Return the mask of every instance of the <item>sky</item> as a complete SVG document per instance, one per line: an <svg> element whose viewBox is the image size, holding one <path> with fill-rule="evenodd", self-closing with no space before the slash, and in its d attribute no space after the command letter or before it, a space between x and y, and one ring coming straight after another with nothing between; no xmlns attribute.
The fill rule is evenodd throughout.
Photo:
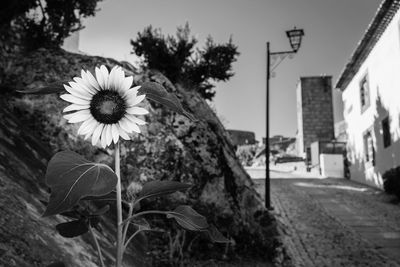
<svg viewBox="0 0 400 267"><path fill-rule="evenodd" d="M120 60L134 61L130 40L135 38L148 24L161 29L164 34L175 34L177 27L189 23L192 33L199 41L200 46L210 34L217 43L225 43L231 35L241 54L233 65L234 76L227 82L216 84L216 96L212 103L226 128L255 132L258 141L265 136L266 120L266 42L269 41L272 52L291 50L285 32L295 27L304 29L305 35L298 53L291 59L287 58L276 68L270 81L270 135L282 135L294 138L297 130L296 87L300 77L323 75L332 75L335 82L363 35L380 4L381 0L201 0L103 0L95 17L91 17L84 20L85 29L81 30L79 49L89 54L110 57ZM340 91L333 90L335 122L343 119Z"/></svg>

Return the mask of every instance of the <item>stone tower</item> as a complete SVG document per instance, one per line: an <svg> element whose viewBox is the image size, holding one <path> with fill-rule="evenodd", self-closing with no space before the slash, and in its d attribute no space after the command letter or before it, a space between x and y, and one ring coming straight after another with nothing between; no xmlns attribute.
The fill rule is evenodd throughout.
<svg viewBox="0 0 400 267"><path fill-rule="evenodd" d="M296 138L296 144L298 155L304 157L308 158L311 143L318 141L331 141L334 137L334 121L333 114L332 91L332 76L315 76L313 77L301 77L297 87L297 116L298 130Z"/></svg>

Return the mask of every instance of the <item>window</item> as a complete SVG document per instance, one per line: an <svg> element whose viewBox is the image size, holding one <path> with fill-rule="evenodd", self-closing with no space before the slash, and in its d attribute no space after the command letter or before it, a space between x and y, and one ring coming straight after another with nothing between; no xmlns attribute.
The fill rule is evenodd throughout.
<svg viewBox="0 0 400 267"><path fill-rule="evenodd" d="M368 75L365 75L361 81L360 84L360 94L361 108L361 112L365 111L369 106L370 104L370 92L369 88Z"/></svg>
<svg viewBox="0 0 400 267"><path fill-rule="evenodd" d="M382 120L382 126L383 142L384 148L385 148L391 145L391 141L390 124L389 117L386 117L386 118Z"/></svg>
<svg viewBox="0 0 400 267"><path fill-rule="evenodd" d="M364 135L364 148L365 158L365 162L371 163L374 167L375 163L375 152L371 130L368 130Z"/></svg>

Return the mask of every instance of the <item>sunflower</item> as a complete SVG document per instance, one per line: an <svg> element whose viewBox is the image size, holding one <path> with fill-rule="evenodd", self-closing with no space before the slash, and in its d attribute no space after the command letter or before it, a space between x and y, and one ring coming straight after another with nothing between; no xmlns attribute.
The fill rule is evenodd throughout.
<svg viewBox="0 0 400 267"><path fill-rule="evenodd" d="M81 77L75 77L73 81L67 85L63 85L69 94L64 94L60 96L63 100L72 103L63 110L63 112L69 112L63 116L70 123L82 123L78 131L78 135L84 135L86 140L91 137L92 145L96 145L99 141L103 148L109 146L112 142L117 143L120 137L126 140L130 140L129 134L133 132L140 133L140 129L137 125L143 125L146 123L136 116L148 114L147 110L137 106L145 97L145 95L138 95L139 86L131 88L133 80L132 76L126 77L123 71L120 67L116 66L109 72L103 64L100 68L95 69L96 78L88 71L81 70Z"/></svg>

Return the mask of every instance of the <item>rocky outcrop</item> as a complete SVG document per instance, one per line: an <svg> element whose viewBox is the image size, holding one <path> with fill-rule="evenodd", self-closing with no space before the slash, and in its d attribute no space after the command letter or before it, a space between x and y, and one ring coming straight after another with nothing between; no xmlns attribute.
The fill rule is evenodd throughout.
<svg viewBox="0 0 400 267"><path fill-rule="evenodd" d="M147 125L143 128L143 134L135 137L133 141L123 143L122 173L125 187L132 181L143 182L151 180L175 180L194 184L187 194L177 194L167 200L144 203L144 206L168 208L170 204L179 201L191 204L222 232L234 240L234 245L225 245L206 243L205 238L190 233L182 246L185 251L184 256L200 258L199 254L218 257L256 257L271 261L280 242L276 237L275 219L263 208L262 200L253 188L253 183L236 158L234 149L224 128L210 107L193 89L171 84L165 77L156 71L138 72L127 63L120 63L115 60L68 53L62 50L39 50L31 54L7 56L1 77L0 92L3 96L3 105L0 116L7 118L0 123L0 201L1 205L0 234L0 254L16 262L20 258L15 266L24 266L29 263L40 266L53 260L69 260L70 266L92 266L88 262L95 262L94 251L89 238L65 239L56 234L53 226L60 218L40 218L44 208L40 200L47 200L48 194L42 179L47 161L52 154L60 150L70 149L84 155L88 159L112 163L112 151L93 147L76 134L76 126L67 124L61 117L61 109L66 106L56 95L29 96L18 94L15 90L30 89L54 82L67 81L80 74L81 67L91 70L97 65L104 64L110 67L117 64L122 65L128 74L134 76L134 82L139 84L145 81L155 81L163 85L167 90L176 94L184 107L196 117L198 121L192 121L155 103L146 102L151 114L146 117ZM36 246L41 251L48 249L48 254L38 253L28 247ZM182 233L175 228L168 233L177 236ZM163 250L171 250L171 246L160 241L165 246ZM12 211L18 211L15 217ZM162 226L170 227L170 223ZM155 257L163 256L151 254Z"/></svg>

